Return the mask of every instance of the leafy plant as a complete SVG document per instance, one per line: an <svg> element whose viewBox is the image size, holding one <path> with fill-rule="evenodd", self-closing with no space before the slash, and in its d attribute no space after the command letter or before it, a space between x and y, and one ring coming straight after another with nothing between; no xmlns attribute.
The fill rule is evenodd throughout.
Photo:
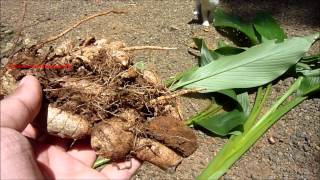
<svg viewBox="0 0 320 180"><path fill-rule="evenodd" d="M206 65L199 68L193 72L183 77L169 88L172 90L176 90L180 88L195 89L204 89L204 92L213 92L226 89L243 88L248 88L260 86L269 83L287 71L290 67L298 62L305 54L316 39L319 38L319 33L305 37L298 37L285 40L283 42L277 43L273 40L268 40L258 45L254 46L239 54L231 56L226 56L220 57L218 61L213 61Z"/></svg>
<svg viewBox="0 0 320 180"><path fill-rule="evenodd" d="M276 122L284 115L293 108L308 98L309 95L320 90L320 77L299 77L291 87L287 91L269 110L263 117L258 120L257 119L258 116L270 91L270 86L267 87L264 96L262 92L262 88L259 89L253 109L244 125L244 132L239 135L232 135L228 141L223 147L214 159L210 162L208 166L201 174L197 179L217 179L225 173L229 169L231 165L239 159L261 136ZM294 93L296 93L293 99L290 99L287 103L283 103Z"/></svg>
<svg viewBox="0 0 320 180"><path fill-rule="evenodd" d="M242 32L245 36L244 38L248 39L252 45L258 44L258 40L255 34L255 32L253 28L252 23L244 21L239 17L230 15L219 9L217 9L214 13L214 18L215 16L214 22L214 26L218 28L227 35L233 35L232 39L233 38L237 38L237 40L241 40L243 39L239 39L241 35ZM230 34L230 30L231 32L233 34Z"/></svg>
<svg viewBox="0 0 320 180"><path fill-rule="evenodd" d="M242 45L246 42L237 42L240 41L244 41L248 39L250 41L250 45L255 45L263 42L263 39L267 39L270 40L275 39L279 42L283 41L286 37L285 33L279 25L268 13L262 12L257 13L253 18L254 19L250 22L242 20L240 17L225 13L225 12L219 9L214 12L215 21L214 22L214 26L219 30L228 36L230 36L238 45ZM242 33L246 36L241 36Z"/></svg>
<svg viewBox="0 0 320 180"><path fill-rule="evenodd" d="M231 134L230 138L220 151L198 178L199 179L217 179L221 176L276 122L284 115L297 105L304 101L312 94L320 90L320 80L319 55L304 57L304 55L308 50L315 40L319 39L319 33L310 36L287 39L282 29L274 19L266 13L259 13L254 17L252 22L247 22L243 21L238 17L232 16L218 10L215 15L215 21L214 25L219 29L224 28L235 29L230 33L234 33L233 37L239 37L239 31L243 34L250 40L253 47L244 49L222 44L222 42L217 50L209 50L202 39L194 39L196 45L201 52L201 56L199 60L200 68L194 68L186 73L182 73L176 80L171 82L170 89L174 90L182 88L195 88L204 89L204 92L217 92L231 99L238 104L235 109L228 111L224 111L222 105L213 103L205 110L199 113L187 121L187 125L198 125L218 135L225 136ZM268 84L281 75L288 71L289 67L294 67L294 77L298 77L296 81L280 99L276 101L266 114L259 119L258 118L271 90L271 84ZM233 89L242 88L249 88L252 87L259 87L257 91L255 102L251 110L250 109L247 92L238 93Z"/></svg>
<svg viewBox="0 0 320 180"><path fill-rule="evenodd" d="M262 37L269 40L275 39L279 42L281 42L286 38L287 38L283 30L279 25L272 17L270 14L264 12L260 12L256 14L256 15L253 19L253 26L256 32L258 32L258 38L260 42L264 42L263 41Z"/></svg>

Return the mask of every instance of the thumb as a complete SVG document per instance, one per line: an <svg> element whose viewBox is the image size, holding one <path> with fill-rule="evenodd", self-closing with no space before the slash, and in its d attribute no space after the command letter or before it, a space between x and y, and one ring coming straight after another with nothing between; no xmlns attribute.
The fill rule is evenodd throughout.
<svg viewBox="0 0 320 180"><path fill-rule="evenodd" d="M10 95L1 101L0 111L1 123L1 127L5 127L17 130L18 131L23 131L28 124L33 120L40 110L42 98L42 92L41 87L39 81L35 77L31 76L27 76L22 79L14 93Z"/></svg>

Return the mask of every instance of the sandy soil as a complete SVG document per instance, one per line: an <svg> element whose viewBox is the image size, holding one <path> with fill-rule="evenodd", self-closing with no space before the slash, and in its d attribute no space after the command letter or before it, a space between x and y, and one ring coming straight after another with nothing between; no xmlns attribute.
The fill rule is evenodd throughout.
<svg viewBox="0 0 320 180"><path fill-rule="evenodd" d="M188 46L192 41L191 37L203 37L213 48L219 40L225 39L211 27L206 32L202 26L193 22L193 0L181 0L177 1L167 0L102 0L102 4L97 4L83 0L54 0L49 1L29 0L25 17L23 34L26 43L30 44L61 31L80 18L106 9L115 8L125 10L126 14L105 16L97 18L83 25L57 41L63 41L67 39L78 39L88 36L93 36L110 40L121 40L130 45L158 45L178 48L178 50L170 51L155 51L137 52L133 54L136 61L144 61L150 69L156 70L163 79L196 65L197 59L188 53ZM304 102L289 113L272 128L268 132L248 153L230 169L223 179L317 179L320 175L320 99L316 98ZM229 0L222 3L223 7L246 18L258 10L269 10L279 22L289 36L298 36L320 31L320 16L318 15L320 7L320 1L312 0L284 0L280 2L276 0L247 1L241 0ZM197 151L180 165L175 172L165 172L154 166L145 163L133 179L193 179L197 176L223 144L226 140L216 137L212 137L197 131L199 146ZM0 0L1 45L1 51L10 46L9 42L19 25L23 10L23 3L19 0ZM208 104L208 100L191 97L182 99L184 116L188 117L197 112ZM274 98L286 89L292 80L288 79L280 81L273 89L272 95ZM312 49L311 53L319 52L320 46L319 41ZM275 144L270 144L268 140L271 136L275 140Z"/></svg>

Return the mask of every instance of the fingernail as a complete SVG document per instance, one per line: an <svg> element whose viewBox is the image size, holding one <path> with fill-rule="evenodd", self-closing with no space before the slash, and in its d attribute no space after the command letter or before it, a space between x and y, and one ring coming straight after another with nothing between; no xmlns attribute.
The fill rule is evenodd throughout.
<svg viewBox="0 0 320 180"><path fill-rule="evenodd" d="M20 81L18 85L19 87L23 85L25 82L27 78L27 76L26 76L24 77L20 80Z"/></svg>

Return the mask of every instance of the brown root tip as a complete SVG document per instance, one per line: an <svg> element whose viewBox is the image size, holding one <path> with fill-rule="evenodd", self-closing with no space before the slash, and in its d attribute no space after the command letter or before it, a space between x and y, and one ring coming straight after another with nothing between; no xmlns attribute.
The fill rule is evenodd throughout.
<svg viewBox="0 0 320 180"><path fill-rule="evenodd" d="M170 168L174 168L180 164L182 160L182 157L177 154L173 151L167 147L157 142L150 139L144 138L137 140L136 145L137 150L135 151L136 153L137 158L141 160L147 161L165 170L169 169Z"/></svg>

